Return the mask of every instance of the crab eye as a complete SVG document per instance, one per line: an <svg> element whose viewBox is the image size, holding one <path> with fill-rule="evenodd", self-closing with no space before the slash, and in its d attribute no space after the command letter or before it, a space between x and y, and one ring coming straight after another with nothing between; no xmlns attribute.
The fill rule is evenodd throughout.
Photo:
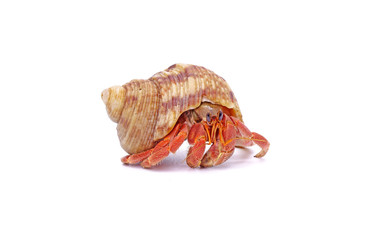
<svg viewBox="0 0 371 240"><path fill-rule="evenodd" d="M206 118L207 122L210 122L211 120L210 114L208 113L207 112Z"/></svg>
<svg viewBox="0 0 371 240"><path fill-rule="evenodd" d="M221 110L218 115L219 122L220 121L221 121L223 117L223 114Z"/></svg>

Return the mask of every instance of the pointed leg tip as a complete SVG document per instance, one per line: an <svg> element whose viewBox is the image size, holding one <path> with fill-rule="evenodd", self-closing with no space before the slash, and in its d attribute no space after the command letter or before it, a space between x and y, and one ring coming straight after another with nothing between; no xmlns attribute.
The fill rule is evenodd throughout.
<svg viewBox="0 0 371 240"><path fill-rule="evenodd" d="M192 166L194 165L190 165L188 164L189 167L195 169L193 168L197 168L200 167L196 165Z"/></svg>
<svg viewBox="0 0 371 240"><path fill-rule="evenodd" d="M267 152L263 151L260 152L253 157L260 158L261 158L265 156Z"/></svg>
<svg viewBox="0 0 371 240"><path fill-rule="evenodd" d="M187 165L191 168L198 168L200 166L201 162L201 160L190 159L186 159L186 161Z"/></svg>
<svg viewBox="0 0 371 240"><path fill-rule="evenodd" d="M143 161L141 164L142 167L146 169L149 169L153 166L147 161Z"/></svg>
<svg viewBox="0 0 371 240"><path fill-rule="evenodd" d="M200 167L203 168L209 168L215 166L211 164L201 164Z"/></svg>
<svg viewBox="0 0 371 240"><path fill-rule="evenodd" d="M126 156L121 158L121 162L124 164L128 164L128 159L130 155Z"/></svg>

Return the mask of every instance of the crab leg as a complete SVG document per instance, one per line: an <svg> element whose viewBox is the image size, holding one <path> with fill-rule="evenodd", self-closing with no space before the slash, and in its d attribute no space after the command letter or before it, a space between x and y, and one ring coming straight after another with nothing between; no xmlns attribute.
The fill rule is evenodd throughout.
<svg viewBox="0 0 371 240"><path fill-rule="evenodd" d="M255 132L252 132L252 138L254 143L258 145L261 149L261 151L253 157L255 157L260 158L264 156L266 156L265 155L269 149L270 144L267 139L266 139L261 135Z"/></svg>
<svg viewBox="0 0 371 240"><path fill-rule="evenodd" d="M171 141L169 145L170 151L170 152L175 153L178 149L183 143L187 137L188 135L188 128L186 124L183 124L180 128L179 132L178 133Z"/></svg>
<svg viewBox="0 0 371 240"><path fill-rule="evenodd" d="M131 164L129 165L137 164L141 162L145 159L149 157L151 154L153 149L148 150L140 153L124 156L126 157L121 158L121 162L125 164Z"/></svg>
<svg viewBox="0 0 371 240"><path fill-rule="evenodd" d="M169 155L170 152L175 153L177 149L178 149L187 137L188 133L188 128L186 124L182 124L178 123L170 133L153 148L143 152L136 154L129 155L121 159L122 162L126 164L136 164L141 162L141 167L149 168L157 164Z"/></svg>
<svg viewBox="0 0 371 240"><path fill-rule="evenodd" d="M268 140L261 135L255 132L251 132L239 119L232 117L231 118L235 125L237 132L237 137L236 146L241 147L245 147L252 146L254 143L258 145L261 149L259 153L255 155L255 157L260 158L264 156L267 152L269 149L270 144Z"/></svg>

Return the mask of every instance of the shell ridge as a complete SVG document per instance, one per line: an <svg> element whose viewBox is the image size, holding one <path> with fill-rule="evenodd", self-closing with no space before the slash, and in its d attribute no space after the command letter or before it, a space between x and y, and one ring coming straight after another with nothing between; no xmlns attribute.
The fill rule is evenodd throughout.
<svg viewBox="0 0 371 240"><path fill-rule="evenodd" d="M127 151L130 152L125 148L124 143L127 144L128 131L125 130L130 129L131 129L132 121L129 120L131 119L127 119L127 116L133 116L135 112L136 108L136 104L131 104L132 98L130 94L131 93L132 93L134 88L132 87L137 84L136 80L132 80L127 84L123 85L123 87L125 86L127 90L128 95L127 96L126 95L124 100L125 104L123 105L131 107L125 107L121 113L120 119L116 128L118 133L118 138L119 136L121 146Z"/></svg>
<svg viewBox="0 0 371 240"><path fill-rule="evenodd" d="M159 106L155 114L155 120L156 124L155 128L158 129L159 117L160 110L162 106L163 100L161 92L161 88L159 82L158 83L157 79L150 78L149 81L155 86L156 90L156 94L159 101ZM156 138L156 130L154 133L154 140L158 140Z"/></svg>

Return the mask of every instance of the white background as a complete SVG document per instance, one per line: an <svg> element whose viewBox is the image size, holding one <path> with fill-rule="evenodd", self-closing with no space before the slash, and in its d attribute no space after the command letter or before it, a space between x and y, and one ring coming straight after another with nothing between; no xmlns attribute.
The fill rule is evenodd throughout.
<svg viewBox="0 0 371 240"><path fill-rule="evenodd" d="M0 139L0 239L371 239L370 176L371 167L370 144L371 16L369 1L134 1L0 1L0 106L1 110ZM120 158L126 154L120 147L116 134L116 125L109 120L100 96L102 90L113 85L123 84L134 78L147 78L177 62L201 65L212 70L226 79L237 97L247 126L270 140L272 147L264 159L253 159L257 146L247 150L238 149L230 160L221 166L208 169L189 169L184 160L188 146L186 142L178 153L169 157L157 168L149 170L121 165Z"/></svg>

